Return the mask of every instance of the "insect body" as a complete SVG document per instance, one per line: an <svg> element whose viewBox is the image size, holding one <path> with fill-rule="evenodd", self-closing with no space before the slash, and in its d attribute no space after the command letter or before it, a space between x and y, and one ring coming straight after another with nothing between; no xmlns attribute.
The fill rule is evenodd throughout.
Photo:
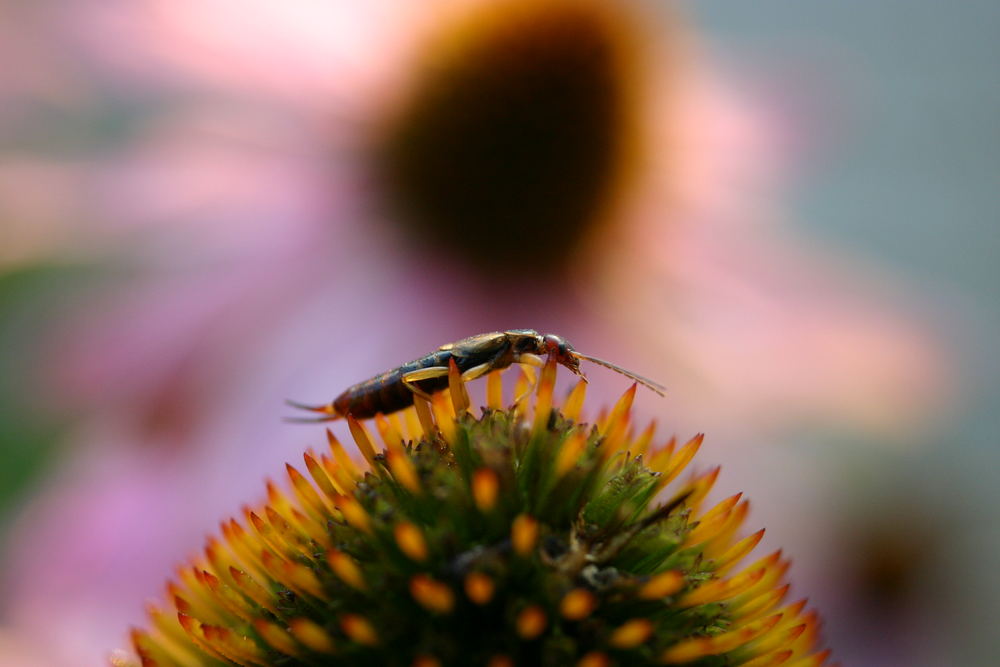
<svg viewBox="0 0 1000 667"><path fill-rule="evenodd" d="M448 387L449 361L454 361L464 381L473 380L492 371L506 368L515 363L543 366L541 355L546 355L585 379L578 362L583 359L602 365L633 379L661 395L666 391L661 385L602 360L579 353L562 337L552 334L541 334L529 328L481 334L444 345L432 353L350 387L328 404L313 406L288 401L290 406L322 414L319 418L304 421L330 421L350 415L358 419L370 418L379 413L387 414L412 406L415 395L429 399L431 394Z"/></svg>

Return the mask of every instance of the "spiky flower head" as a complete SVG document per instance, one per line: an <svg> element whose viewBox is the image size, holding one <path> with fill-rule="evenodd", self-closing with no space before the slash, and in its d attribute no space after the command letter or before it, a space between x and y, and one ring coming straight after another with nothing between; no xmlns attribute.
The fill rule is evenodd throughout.
<svg viewBox="0 0 1000 667"><path fill-rule="evenodd" d="M500 373L488 375L485 408L475 413L454 363L448 390L403 412L374 418L382 449L367 425L348 418L349 431L369 467L363 471L328 430L329 453L305 452L305 472L288 465L289 491L268 482L266 502L222 523L222 539L211 538L201 556L181 567L167 587L167 603L149 607L151 627L131 631L132 645L142 665L484 665L575 665L586 666L675 664L815 667L824 663L828 652L814 653L819 618L801 601L782 606L788 562L779 551L744 564L764 532L739 535L749 504L737 493L706 509L705 500L720 470L681 476L703 441L700 435L677 447L675 440L654 447L654 426L635 430L630 412L635 386L594 423L582 419L586 383L577 384L559 407L553 401L557 367L548 363L531 400L527 373L516 381L514 406L505 408ZM112 659L117 666L136 663L121 652Z"/></svg>

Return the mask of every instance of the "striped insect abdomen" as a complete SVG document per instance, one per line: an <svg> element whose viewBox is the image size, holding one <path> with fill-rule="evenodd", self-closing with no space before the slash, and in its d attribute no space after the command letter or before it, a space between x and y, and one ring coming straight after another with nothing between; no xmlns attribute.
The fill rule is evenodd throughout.
<svg viewBox="0 0 1000 667"><path fill-rule="evenodd" d="M416 370L437 366L447 366L451 353L447 351L438 351L381 374L347 389L334 401L334 407L338 414L345 416L349 414L360 420L374 417L377 413L388 414L408 407L413 404L414 394L401 380L405 375ZM445 389L449 385L447 376L418 381L418 386L429 394Z"/></svg>

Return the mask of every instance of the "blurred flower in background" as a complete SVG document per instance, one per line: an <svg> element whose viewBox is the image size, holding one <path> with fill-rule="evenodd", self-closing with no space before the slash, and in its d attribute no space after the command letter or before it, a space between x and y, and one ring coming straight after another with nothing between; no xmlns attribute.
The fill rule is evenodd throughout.
<svg viewBox="0 0 1000 667"><path fill-rule="evenodd" d="M795 240L783 227L782 187L800 142L777 110L717 71L676 16L595 0L333 3L329 2L80 1L36 4L8 10L4 47L26 67L4 83L0 213L6 222L0 260L11 276L39 266L61 289L28 289L17 312L31 312L4 353L18 360L4 412L40 415L39 422L69 425L44 437L58 450L34 494L21 502L6 541L4 623L56 664L99 658L115 645L170 567L199 546L201 537L316 432L279 424L280 399L327 400L351 383L470 333L522 325L561 333L584 351L615 360L670 385L671 430L719 429L718 442L763 442L804 424L907 441L920 422L950 401L951 381L931 330L893 304L900 299L881 276ZM799 507L762 503L767 520L824 522L818 493ZM790 497L781 470L774 468L774 499ZM778 532L792 554L810 547ZM824 472L803 462L804 480Z"/></svg>

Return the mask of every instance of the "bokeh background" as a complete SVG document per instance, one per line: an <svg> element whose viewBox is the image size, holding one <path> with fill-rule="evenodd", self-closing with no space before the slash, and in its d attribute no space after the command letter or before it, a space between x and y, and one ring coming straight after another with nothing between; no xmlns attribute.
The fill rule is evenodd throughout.
<svg viewBox="0 0 1000 667"><path fill-rule="evenodd" d="M459 337L496 328L529 327L563 334L581 348L667 383L670 397L642 396L640 410L668 432L709 434L701 464L722 463L721 492L744 490L754 503L750 526L767 526L766 544L792 554L794 591L822 610L827 642L844 665L990 665L996 662L994 619L1000 618L998 447L1000 305L1000 70L997 66L1000 7L985 0L788 3L451 0L344 3L315 0L43 0L0 7L0 510L0 665L102 665L178 562L307 445L319 445L321 430L281 423L284 397L323 401L351 383ZM627 386L622 378L594 368L593 394L608 401Z"/></svg>

